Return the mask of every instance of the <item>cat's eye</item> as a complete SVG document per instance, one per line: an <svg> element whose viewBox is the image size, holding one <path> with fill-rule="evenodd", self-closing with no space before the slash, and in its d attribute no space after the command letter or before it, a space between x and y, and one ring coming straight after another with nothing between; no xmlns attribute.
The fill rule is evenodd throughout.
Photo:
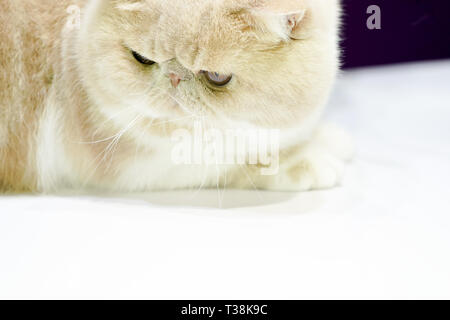
<svg viewBox="0 0 450 320"><path fill-rule="evenodd" d="M144 65L150 65L148 66L155 64L155 62L143 56L135 51L132 51L132 54L135 59L140 63Z"/></svg>
<svg viewBox="0 0 450 320"><path fill-rule="evenodd" d="M215 86L222 87L227 85L232 80L233 76L234 75L228 75L222 74L215 72L201 71L204 75L208 82Z"/></svg>

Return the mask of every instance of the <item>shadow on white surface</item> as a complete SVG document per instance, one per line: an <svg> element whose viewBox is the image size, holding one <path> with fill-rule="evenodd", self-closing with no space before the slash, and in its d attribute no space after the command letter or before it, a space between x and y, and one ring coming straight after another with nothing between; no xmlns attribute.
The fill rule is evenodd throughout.
<svg viewBox="0 0 450 320"><path fill-rule="evenodd" d="M251 208L264 207L277 205L285 203L297 197L298 193L282 192L275 192L243 190L219 190L210 189L198 191L182 191L158 192L135 194L100 195L96 198L89 198L94 201L106 201L121 202L128 204L134 203L139 204L146 203L150 206L173 208L181 208L216 209L223 210L228 209ZM311 193L304 199L308 198L303 209L298 211L306 213L314 210L315 204L318 200L317 193Z"/></svg>

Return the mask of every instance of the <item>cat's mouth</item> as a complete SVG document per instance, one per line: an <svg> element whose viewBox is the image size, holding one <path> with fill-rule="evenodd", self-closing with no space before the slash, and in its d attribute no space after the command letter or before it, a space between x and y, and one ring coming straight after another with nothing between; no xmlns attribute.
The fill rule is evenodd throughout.
<svg viewBox="0 0 450 320"><path fill-rule="evenodd" d="M172 102L174 109L176 109L181 111L184 113L188 114L192 114L194 112L187 107L177 98L174 95L170 94L169 94L170 99Z"/></svg>

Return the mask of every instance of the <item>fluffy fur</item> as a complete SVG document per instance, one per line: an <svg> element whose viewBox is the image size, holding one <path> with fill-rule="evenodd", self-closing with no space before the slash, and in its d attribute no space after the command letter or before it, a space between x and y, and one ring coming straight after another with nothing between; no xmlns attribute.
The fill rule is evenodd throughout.
<svg viewBox="0 0 450 320"><path fill-rule="evenodd" d="M337 36L339 9L337 0L62 0L1 0L0 9L0 189L11 192L55 192L68 188L72 189L91 188L124 191L209 187L221 185L233 188L254 188L278 190L307 190L334 186L339 183L345 162L352 154L348 138L337 128L316 127L338 70ZM171 134L180 127L193 131L193 121L198 118L214 128L276 128L281 130L281 169L276 176L260 176L260 166L220 166L174 165L171 161ZM212 89L200 77L202 70L234 75L228 87ZM80 28L67 27L71 4L81 8ZM134 60L131 49L156 62L153 66L145 67ZM168 73L176 73L183 79L176 89L171 83Z"/></svg>

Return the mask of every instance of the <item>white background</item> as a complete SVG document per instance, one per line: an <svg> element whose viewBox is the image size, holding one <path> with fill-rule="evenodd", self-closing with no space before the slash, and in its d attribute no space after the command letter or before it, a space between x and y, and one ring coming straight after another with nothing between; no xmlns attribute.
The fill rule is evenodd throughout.
<svg viewBox="0 0 450 320"><path fill-rule="evenodd" d="M349 129L357 142L358 154L348 170L343 186L334 190L297 194L233 191L225 191L220 209L218 191L163 193L145 195L109 197L0 197L0 298L97 298L236 299L364 298L450 298L450 61L365 69L344 73L339 81L326 116Z"/></svg>

